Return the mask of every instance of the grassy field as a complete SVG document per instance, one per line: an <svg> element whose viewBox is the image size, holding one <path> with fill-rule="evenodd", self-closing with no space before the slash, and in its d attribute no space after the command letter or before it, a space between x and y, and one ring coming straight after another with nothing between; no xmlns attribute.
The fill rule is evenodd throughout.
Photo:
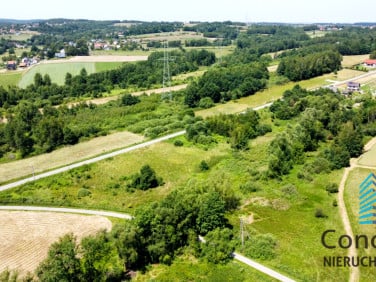
<svg viewBox="0 0 376 282"><path fill-rule="evenodd" d="M95 71L97 72L101 72L110 70L115 69L123 65L125 63L121 62L96 62L95 65Z"/></svg>
<svg viewBox="0 0 376 282"><path fill-rule="evenodd" d="M229 102L225 104L221 104L209 109L201 110L196 112L196 115L206 117L222 113L230 114L231 113L238 113L250 108L265 104L273 101L278 99L282 97L284 91L291 89L294 85L299 84L301 87L310 89L318 87L322 85L329 84L326 80L328 75L324 75L319 77L299 82L299 83L290 82L282 85L274 85L262 91L257 92L253 95Z"/></svg>
<svg viewBox="0 0 376 282"><path fill-rule="evenodd" d="M371 150L368 151L361 156L358 162L358 164L365 166L376 166L376 145L374 145Z"/></svg>
<svg viewBox="0 0 376 282"><path fill-rule="evenodd" d="M69 164L117 149L131 145L142 141L144 137L128 132L119 132L104 136L95 138L89 141L80 143L72 146L68 146L54 151L50 153L7 163L0 164L0 183L14 179L24 177L28 175L32 175L33 171L37 173L59 167Z"/></svg>
<svg viewBox="0 0 376 282"><path fill-rule="evenodd" d="M343 56L342 65L344 67L351 67L358 64L362 63L364 60L369 58L369 54L365 55L359 55L347 56Z"/></svg>
<svg viewBox="0 0 376 282"><path fill-rule="evenodd" d="M1 72L0 75L0 86L6 87L14 85L18 85L22 77L22 72Z"/></svg>
<svg viewBox="0 0 376 282"><path fill-rule="evenodd" d="M322 264L322 256L333 254L322 247L320 241L322 232L330 227L342 232L342 227L337 208L331 205L336 196L328 195L324 188L327 182L339 183L343 171L336 171L329 174L315 175L312 181L300 179L296 176L303 169L302 165L296 166L290 175L281 180L265 179L253 180L261 187L255 193L242 193L239 186L250 179L250 172L265 170L268 162L268 147L275 134L286 129L287 123L283 123L277 127L273 126L273 132L251 141L249 151L234 153L226 142L222 141L206 150L192 145L183 138L178 138L184 141L184 147L175 147L172 140L81 168L0 193L0 203L11 202L36 205L71 206L131 212L136 207L161 199L171 191L187 184L196 186L205 185L223 187L220 189L233 189L241 201L241 208L228 215L229 221L234 227L234 235L239 234L239 217L253 215L254 221L245 228L253 228L262 233L271 233L277 240L276 258L261 262L299 281L346 281L348 273L346 270L335 268L323 269ZM145 164L149 164L165 182L165 186L145 191L138 191L131 193L126 191L124 177L134 174ZM180 281L186 277L189 282L191 277L199 277L207 266L199 264L193 266L185 272L179 273L180 265L184 268L191 262L184 259L184 262L178 262L171 270L163 270L164 266L153 266L150 279L158 281ZM296 185L297 193L291 197L285 196L280 188L288 184ZM91 195L80 199L76 196L81 188L90 189ZM317 219L314 215L316 208L322 208L328 218ZM199 163L205 159L210 167L209 171L200 172ZM270 122L270 114L265 111L260 113L264 120ZM213 277L222 272L220 268L212 273ZM344 255L344 251L336 250L335 254ZM263 277L249 275L257 280Z"/></svg>
<svg viewBox="0 0 376 282"><path fill-rule="evenodd" d="M375 172L375 170L372 170L360 168L356 168L350 173L345 189L345 201L353 231L354 235L359 234L363 234L368 235L370 240L375 234L375 225L363 225L359 224L358 220L359 210L359 185L372 171ZM376 281L376 274L373 266L371 267L360 267L360 281ZM359 249L358 247L358 256L376 256L376 249L371 246L367 249L365 249L363 243Z"/></svg>
<svg viewBox="0 0 376 282"><path fill-rule="evenodd" d="M65 81L65 76L68 72L73 75L77 75L80 73L81 69L85 68L88 74L96 72L95 63L60 63L57 61L56 63L40 64L33 67L24 74L19 84L19 86L23 88L33 83L34 77L37 72L43 75L48 74L50 77L52 82L56 83L60 85L63 85Z"/></svg>

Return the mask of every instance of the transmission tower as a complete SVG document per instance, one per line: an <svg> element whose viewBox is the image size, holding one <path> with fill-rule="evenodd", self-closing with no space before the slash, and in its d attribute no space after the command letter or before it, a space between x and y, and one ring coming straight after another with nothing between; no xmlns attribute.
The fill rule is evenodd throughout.
<svg viewBox="0 0 376 282"><path fill-rule="evenodd" d="M168 49L168 41L164 41L163 45L164 51L164 55L163 59L159 59L163 61L163 94L162 96L164 99L167 95L171 101L172 98L171 91L170 89L171 85L171 80L169 63L170 61L174 61L174 58L169 56Z"/></svg>

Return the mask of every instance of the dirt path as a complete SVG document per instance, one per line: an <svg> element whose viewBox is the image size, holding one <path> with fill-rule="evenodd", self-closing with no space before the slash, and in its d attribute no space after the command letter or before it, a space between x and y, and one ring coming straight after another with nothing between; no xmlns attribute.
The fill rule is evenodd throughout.
<svg viewBox="0 0 376 282"><path fill-rule="evenodd" d="M348 215L344 200L344 195L345 185L349 174L354 168L359 167L366 168L375 169L376 167L357 165L360 157L355 159L351 159L350 163L350 167L345 168L344 173L339 186L338 201L338 205L341 217L344 225L345 233L351 237L354 237L350 221ZM354 282L359 281L359 269L356 267L352 267L350 271L350 277L349 281ZM376 143L376 138L372 138L364 147L364 150L367 151L371 149ZM357 256L357 250L354 243L349 249L348 256Z"/></svg>
<svg viewBox="0 0 376 282"><path fill-rule="evenodd" d="M133 96L140 96L144 94L148 95L155 94L161 94L170 91L176 91L184 89L187 87L187 84L181 84L183 85L179 85L163 88L153 89L142 91L140 91L132 93ZM119 95L115 95L115 96L100 98L83 101L89 104L93 104L98 105L105 104L105 103L119 99ZM79 104L83 102L74 102L66 104L69 107L71 107Z"/></svg>

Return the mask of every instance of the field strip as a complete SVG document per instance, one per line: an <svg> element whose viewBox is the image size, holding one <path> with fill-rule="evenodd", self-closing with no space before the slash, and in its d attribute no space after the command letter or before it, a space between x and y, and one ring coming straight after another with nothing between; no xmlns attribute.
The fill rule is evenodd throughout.
<svg viewBox="0 0 376 282"><path fill-rule="evenodd" d="M100 155L101 154L129 146L143 141L145 137L125 131L123 132L118 132L104 136L94 138L94 139L71 146L66 146L60 149L58 149L50 153L10 162L8 163L0 164L0 183L8 181L12 179L17 179L31 175L36 174L55 168L60 167Z"/></svg>
<svg viewBox="0 0 376 282"><path fill-rule="evenodd" d="M0 186L0 192L34 181L64 172L69 171L69 170L93 163L110 158L123 154L142 148L144 148L163 141L179 136L183 135L187 132L184 130L174 133L155 139L123 149L119 150L109 153L93 158L83 161L69 165L47 172L30 177L14 182L4 185Z"/></svg>
<svg viewBox="0 0 376 282"><path fill-rule="evenodd" d="M172 86L170 87L153 89L131 93L131 95L136 96L140 96L144 94L148 95L155 94L161 94L170 91L176 91L184 89L189 85L187 84L183 84L181 85ZM99 98L87 100L86 101L74 102L65 104L66 106L71 107L77 105L78 105L83 102L90 104L100 105L112 101L119 99L119 97L123 95L121 94L117 95L116 95L108 97Z"/></svg>
<svg viewBox="0 0 376 282"><path fill-rule="evenodd" d="M47 64L74 62L129 62L146 61L148 58L148 56L132 56L126 55L122 56L110 55L100 55L98 56L76 56L71 58L65 59L54 60L42 61L42 63Z"/></svg>
<svg viewBox="0 0 376 282"><path fill-rule="evenodd" d="M25 206L0 206L0 210L11 211L28 211L47 212L68 213L77 214L94 215L107 217L111 217L130 220L134 218L129 214L107 211L89 210L85 209L65 208L47 207Z"/></svg>
<svg viewBox="0 0 376 282"><path fill-rule="evenodd" d="M62 236L68 233L73 233L79 243L82 238L95 234L102 229L107 230L112 230L112 224L110 220L104 216L60 213L53 212L19 211L13 210L13 211L0 210L0 272L9 269L19 271L20 278L28 271L33 272L42 260L46 258L51 244L55 242Z"/></svg>

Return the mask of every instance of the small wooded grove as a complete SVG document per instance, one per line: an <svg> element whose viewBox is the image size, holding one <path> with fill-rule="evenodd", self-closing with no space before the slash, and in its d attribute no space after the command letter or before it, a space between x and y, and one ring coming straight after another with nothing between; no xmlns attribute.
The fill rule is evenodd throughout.
<svg viewBox="0 0 376 282"><path fill-rule="evenodd" d="M214 263L224 263L232 259L235 244L232 240L233 235L224 215L228 208L227 202L229 197L212 188L202 187L194 189L189 187L170 193L164 200L150 204L138 209L133 220L115 225L110 233L102 232L85 238L79 243L72 234L67 234L51 246L47 257L35 271L35 276L41 281L122 281L127 278L128 270L145 270L149 264L158 263L171 264L175 256L187 252L201 259ZM205 235L207 243L199 243L198 234ZM29 274L29 281L33 280L33 274Z"/></svg>
<svg viewBox="0 0 376 282"><path fill-rule="evenodd" d="M279 177L290 172L295 163L299 163L306 152L319 151L312 162L307 165L300 175L303 178L315 173L327 172L333 169L337 169L348 166L350 157L358 157L363 151L363 136L376 136L376 101L370 97L365 98L360 108L353 107L353 102L327 89L322 89L311 92L297 86L285 92L282 99L275 102L270 108L275 118L283 120L295 120L296 125L291 127L286 131L280 134L271 142L269 149L270 156L268 174L273 177Z"/></svg>

